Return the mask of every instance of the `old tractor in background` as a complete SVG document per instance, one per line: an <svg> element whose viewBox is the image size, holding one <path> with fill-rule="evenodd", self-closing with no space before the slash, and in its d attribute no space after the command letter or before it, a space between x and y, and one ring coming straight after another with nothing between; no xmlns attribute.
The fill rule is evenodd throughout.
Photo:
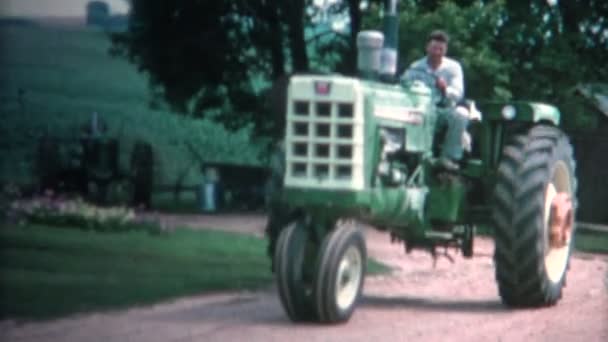
<svg viewBox="0 0 608 342"><path fill-rule="evenodd" d="M483 224L492 227L495 233L494 257L499 296L508 307L554 305L561 297L569 262L575 228L576 194L575 164L569 139L558 127L561 115L556 107L541 103L510 101L505 103L479 102L478 106L483 114L481 122L471 122L472 147L456 172L437 168L440 133L437 122L442 110L440 92L422 80L399 81L396 75L397 45L397 3L392 0L385 11L385 31L361 31L357 38L359 78L336 75L296 75L290 78L287 100L284 151L275 168L275 175L282 187L275 194L269 225L270 245L281 303L291 320L330 323L346 321L354 311L361 296L366 270L365 236L357 223L363 223L388 232L393 240L403 241L406 251L422 247L437 256L436 249L445 246L458 246L465 257L472 257L475 227Z"/></svg>
<svg viewBox="0 0 608 342"><path fill-rule="evenodd" d="M81 196L90 201L97 204L128 204L149 206L152 188L154 156L151 145L142 141L136 142L131 150L128 168L121 167L120 158L120 145L118 139L107 134L107 127L94 112L89 122L81 128L77 137L59 137L46 134L39 138L37 145L36 160L36 174L38 178L38 188L42 191L51 190L55 193Z"/></svg>

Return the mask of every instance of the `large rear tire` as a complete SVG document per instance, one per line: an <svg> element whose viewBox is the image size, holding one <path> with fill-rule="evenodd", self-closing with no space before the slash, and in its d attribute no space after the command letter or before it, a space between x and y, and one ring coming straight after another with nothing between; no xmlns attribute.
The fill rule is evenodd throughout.
<svg viewBox="0 0 608 342"><path fill-rule="evenodd" d="M561 298L573 243L575 225L576 191L575 164L572 154L572 148L566 136L557 128L550 126L535 126L525 134L514 136L511 142L504 149L499 169L493 204L493 215L495 231L495 250L494 257L499 294L506 305L532 307L553 305ZM558 195L568 199L570 213L567 224L563 230L565 240L560 245L551 235L551 223L557 216L555 205Z"/></svg>
<svg viewBox="0 0 608 342"><path fill-rule="evenodd" d="M282 230L279 236L276 247L274 262L276 279L281 303L284 309L291 320L295 322L306 321L317 321L317 316L314 309L312 291L315 274L315 264L318 246L315 245L310 232L303 220L298 220Z"/></svg>
<svg viewBox="0 0 608 342"><path fill-rule="evenodd" d="M318 271L315 286L315 301L317 314L321 323L336 323L348 321L354 311L361 296L366 270L366 255L365 240L362 232L352 222L346 223L338 222L333 230L325 237L320 250L317 267Z"/></svg>

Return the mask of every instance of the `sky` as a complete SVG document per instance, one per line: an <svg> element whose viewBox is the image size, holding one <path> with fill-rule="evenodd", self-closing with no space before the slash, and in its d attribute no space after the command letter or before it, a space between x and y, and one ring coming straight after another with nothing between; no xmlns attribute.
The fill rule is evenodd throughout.
<svg viewBox="0 0 608 342"><path fill-rule="evenodd" d="M24 16L28 17L45 16L73 17L75 16L84 17L86 4L91 0L0 0L0 16ZM127 1L123 0L104 0L110 7L111 14L123 14L127 12L128 8Z"/></svg>

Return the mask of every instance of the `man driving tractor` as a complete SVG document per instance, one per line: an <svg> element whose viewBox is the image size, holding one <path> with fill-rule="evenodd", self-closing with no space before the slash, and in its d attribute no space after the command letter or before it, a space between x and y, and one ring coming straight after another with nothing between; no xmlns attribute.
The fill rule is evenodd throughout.
<svg viewBox="0 0 608 342"><path fill-rule="evenodd" d="M426 56L412 63L403 76L406 81L416 78L421 74L431 76L434 84L443 95L445 105L451 107L441 119L448 125L447 134L444 140L439 161L440 166L449 171L457 171L459 167L458 163L461 159L463 154L462 138L468 124L468 110L463 110L455 106L463 100L464 92L464 81L462 68L459 62L446 56L449 40L448 36L444 31L436 30L429 35L426 47Z"/></svg>

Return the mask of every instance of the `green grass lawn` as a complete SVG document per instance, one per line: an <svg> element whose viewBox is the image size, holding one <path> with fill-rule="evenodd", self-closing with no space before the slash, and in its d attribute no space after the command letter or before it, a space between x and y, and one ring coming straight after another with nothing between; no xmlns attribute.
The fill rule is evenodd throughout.
<svg viewBox="0 0 608 342"><path fill-rule="evenodd" d="M268 285L272 280L269 260L265 254L265 241L254 237L221 232L180 230L171 234L155 235L140 231L121 233L98 233L81 230L39 226L20 228L4 228L0 231L1 283L2 290L0 294L3 318L41 318L54 317L82 311L124 307L129 305L150 303L180 296L219 290L250 289Z"/></svg>
<svg viewBox="0 0 608 342"><path fill-rule="evenodd" d="M0 318L33 319L55 318L79 312L122 308L133 305L155 303L163 300L212 291L254 289L269 286L273 280L269 259L266 255L266 241L252 236L214 231L177 230L170 234L152 234L142 231L135 231L119 233L101 233L71 228L59 228L38 225L19 227L0 227ZM371 274L387 272L389 268L370 259L368 269Z"/></svg>
<svg viewBox="0 0 608 342"><path fill-rule="evenodd" d="M608 254L608 234L600 232L580 229L576 230L575 245L575 249L579 251L585 252L596 253ZM493 237L493 232L491 228L486 226L482 226L478 228L477 233L482 236Z"/></svg>
<svg viewBox="0 0 608 342"><path fill-rule="evenodd" d="M584 252L597 253L608 254L608 234L604 233L586 230L578 230L576 234L575 243L575 248L580 251Z"/></svg>

